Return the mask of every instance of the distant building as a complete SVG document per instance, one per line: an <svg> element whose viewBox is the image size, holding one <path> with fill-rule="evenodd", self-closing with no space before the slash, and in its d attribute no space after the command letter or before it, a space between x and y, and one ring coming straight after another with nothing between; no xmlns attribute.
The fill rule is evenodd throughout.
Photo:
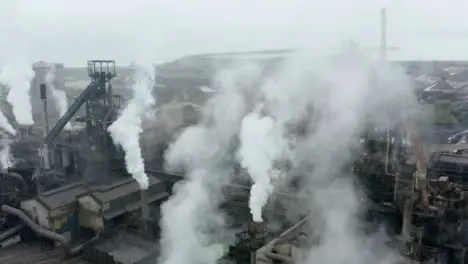
<svg viewBox="0 0 468 264"><path fill-rule="evenodd" d="M443 79L433 84L425 89L426 92L452 92L455 90L454 88L448 81Z"/></svg>
<svg viewBox="0 0 468 264"><path fill-rule="evenodd" d="M461 82L463 83L468 82L468 70L463 70L463 71L453 74L450 78L451 81L457 82Z"/></svg>

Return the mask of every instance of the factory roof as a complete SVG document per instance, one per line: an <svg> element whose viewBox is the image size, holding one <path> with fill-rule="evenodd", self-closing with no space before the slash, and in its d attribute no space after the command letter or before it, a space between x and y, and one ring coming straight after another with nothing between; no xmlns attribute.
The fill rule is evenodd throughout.
<svg viewBox="0 0 468 264"><path fill-rule="evenodd" d="M80 183L74 183L69 185L68 185L43 193L37 197L38 201L40 202L49 209L53 209L58 208L62 206L68 205L75 202L78 196L80 196L87 192L87 188Z"/></svg>
<svg viewBox="0 0 468 264"><path fill-rule="evenodd" d="M467 82L468 80L468 70L463 70L461 71L456 73L451 76L450 78L452 81L461 82Z"/></svg>
<svg viewBox="0 0 468 264"><path fill-rule="evenodd" d="M98 202L102 204L116 199L123 196L136 192L140 190L138 183L133 179L129 178L110 185L102 186L86 186L80 182L68 185L43 193L37 197L38 201L40 202L49 209L53 209L68 205L76 202L77 197L87 194L90 194ZM149 180L149 190L152 190L151 186L164 185L159 190L163 189L165 191L165 183L156 177L148 174Z"/></svg>
<svg viewBox="0 0 468 264"><path fill-rule="evenodd" d="M159 255L159 245L148 240L137 234L134 234L128 231L119 231L109 238L100 240L95 244L95 248L98 252L102 252L112 257L117 263L150 263Z"/></svg>
<svg viewBox="0 0 468 264"><path fill-rule="evenodd" d="M133 179L127 179L118 183L102 188L96 188L91 194L92 197L96 199L96 201L102 204L116 199L123 196L136 192L140 190L138 183ZM164 182L160 180L154 176L148 174L149 184L149 190L151 190L151 187L157 185L164 185Z"/></svg>
<svg viewBox="0 0 468 264"><path fill-rule="evenodd" d="M441 162L445 162L460 165L468 165L468 156L461 155L447 154L440 154L438 161Z"/></svg>
<svg viewBox="0 0 468 264"><path fill-rule="evenodd" d="M454 87L449 83L445 80L441 80L436 83L430 86L425 89L427 91L454 91Z"/></svg>

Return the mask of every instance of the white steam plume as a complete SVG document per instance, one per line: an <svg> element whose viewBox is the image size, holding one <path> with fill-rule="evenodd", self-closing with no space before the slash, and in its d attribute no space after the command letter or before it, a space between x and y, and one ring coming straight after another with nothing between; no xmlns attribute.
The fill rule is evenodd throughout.
<svg viewBox="0 0 468 264"><path fill-rule="evenodd" d="M303 171L304 181L300 187L310 199L311 209L321 210L312 216L320 223L311 227L321 232L320 244L310 250L304 263L326 263L335 264L390 263L389 257L394 256L380 240L365 236L360 233L357 215L362 206L358 199L356 190L352 183L350 164L353 158L352 151L358 141L360 132L367 120L380 125L392 125L392 120L396 121L401 112L409 112L412 107L412 92L406 78L399 70L367 60L363 55L351 53L333 59L300 61L294 61L287 63L284 71L278 73L274 78L274 82L269 82L262 90L272 112L280 120L298 125L297 117L304 115L304 109L311 108L312 110L308 115L307 133L302 138L298 138L293 162L295 169ZM336 248L343 249L336 255ZM379 81L371 83L372 79Z"/></svg>
<svg viewBox="0 0 468 264"><path fill-rule="evenodd" d="M0 129L4 131L0 132L0 136L4 137L5 138L1 140L2 142L2 148L0 151L0 163L1 167L3 170L7 170L12 164L12 158L10 146L11 142L8 137L14 136L16 135L16 131L10 123L6 116L4 114L2 110L0 110Z"/></svg>
<svg viewBox="0 0 468 264"><path fill-rule="evenodd" d="M162 217L161 221L162 235L162 253L158 263L163 264L188 264L197 263L210 264L216 262L216 256L208 249L208 245L216 241L215 236L225 228L223 216L218 210L220 204L223 200L222 191L223 186L229 182L232 174L231 169L235 151L232 142L236 138L242 118L246 110L246 101L244 93L258 77L258 69L252 65L244 65L235 71L228 70L220 73L216 79L217 92L205 107L203 119L201 124L187 128L182 133L170 147L166 155L167 166L171 169L184 169L186 180L174 186L173 194L169 200L162 205Z"/></svg>
<svg viewBox="0 0 468 264"><path fill-rule="evenodd" d="M147 189L149 182L144 167L144 163L141 151L140 142L140 135L143 131L142 126L143 119L155 103L152 93L155 75L154 68L151 64L150 66L142 66L137 69L135 73L136 74L135 83L132 87L133 89L133 97L118 118L108 129L115 144L121 146L125 152L125 160L127 170L138 183L141 189Z"/></svg>
<svg viewBox="0 0 468 264"><path fill-rule="evenodd" d="M56 68L54 64L50 64L49 67L48 71L46 75L46 81L49 88L51 92L56 105L56 108L58 111L61 118L67 111L68 109L68 104L66 92L62 90L57 89L56 85ZM67 123L64 128L64 129L69 130L72 128L71 124L72 123L68 122Z"/></svg>
<svg viewBox="0 0 468 264"><path fill-rule="evenodd" d="M0 82L8 87L9 91L7 97L7 101L11 104L16 121L21 125L30 125L34 124L32 113L32 109L30 95L31 80L34 78L34 71L32 70L32 66L21 53L18 57L10 58L0 74Z"/></svg>
<svg viewBox="0 0 468 264"><path fill-rule="evenodd" d="M4 130L9 134L13 136L17 133L16 132L12 125L11 125L9 121L2 111L0 111L0 128Z"/></svg>
<svg viewBox="0 0 468 264"><path fill-rule="evenodd" d="M0 163L1 169L6 170L12 165L13 161L11 153L11 149L9 140L2 140L3 145L1 150L0 151Z"/></svg>
<svg viewBox="0 0 468 264"><path fill-rule="evenodd" d="M284 144L282 144L284 140L281 127L277 125L275 119L269 116L262 116L260 112L263 108L260 106L243 119L239 136L240 140L240 147L238 153L242 165L247 171L254 182L251 188L250 194L249 206L254 222L262 222L262 209L266 204L270 195L273 191L275 178L278 174L273 173L273 163L282 157L284 150Z"/></svg>

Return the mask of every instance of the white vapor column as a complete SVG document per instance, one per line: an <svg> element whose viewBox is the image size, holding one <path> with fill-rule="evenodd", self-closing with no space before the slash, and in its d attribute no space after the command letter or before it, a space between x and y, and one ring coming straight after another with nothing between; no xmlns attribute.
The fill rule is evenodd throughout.
<svg viewBox="0 0 468 264"><path fill-rule="evenodd" d="M144 162L141 151L140 142L140 135L143 131L142 126L143 119L155 104L155 99L153 98L152 91L154 84L155 73L152 65L147 66L141 66L136 69L135 83L132 87L133 91L133 96L126 107L122 112L119 117L108 129L115 144L121 146L125 153L126 169L138 183L141 189L148 189L148 178L145 172L144 166Z"/></svg>
<svg viewBox="0 0 468 264"><path fill-rule="evenodd" d="M247 110L245 92L258 77L258 69L252 65L243 65L233 70L225 70L218 73L214 81L213 87L217 91L214 95L205 105L201 122L197 125L185 129L170 146L166 153L165 159L167 168L173 170L185 170L185 180L174 185L173 194L167 202L162 205L162 212L161 227L162 231L160 264L190 264L194 263L215 264L218 257L209 245L216 242L222 232L226 231L224 215L218 208L224 199L222 191L224 186L229 183L232 178L232 165L235 159L235 145L241 122Z"/></svg>
<svg viewBox="0 0 468 264"><path fill-rule="evenodd" d="M34 76L34 72L30 63L21 56L17 57L19 58L10 59L0 74L0 83L6 85L9 90L7 97L7 101L11 104L16 121L21 125L30 125L34 124L33 120L30 94L31 82Z"/></svg>
<svg viewBox="0 0 468 264"><path fill-rule="evenodd" d="M262 116L260 112L262 108L261 105L242 120L241 128L239 136L240 140L240 147L238 151L238 155L242 165L247 171L253 181L250 193L249 207L254 221L259 222L263 221L262 216L262 209L266 204L274 188L275 178L279 175L273 172L273 166L276 161L281 158L284 151L284 144L281 143L285 140L281 134L281 129L273 118L269 116Z"/></svg>
<svg viewBox="0 0 468 264"><path fill-rule="evenodd" d="M68 108L68 104L66 92L62 90L57 89L56 84L55 86L56 80L56 69L55 65L52 63L48 66L48 70L46 74L46 82L52 94L53 98L55 102L56 108L58 110L60 117L64 115L67 112ZM71 129L71 124L72 123L68 122L67 123L64 128L64 129L69 130Z"/></svg>

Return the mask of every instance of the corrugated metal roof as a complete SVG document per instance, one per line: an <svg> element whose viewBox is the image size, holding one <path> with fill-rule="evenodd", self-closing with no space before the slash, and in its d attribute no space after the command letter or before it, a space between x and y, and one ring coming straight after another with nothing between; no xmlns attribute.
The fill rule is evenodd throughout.
<svg viewBox="0 0 468 264"><path fill-rule="evenodd" d="M69 185L41 194L36 198L49 209L53 209L70 204L76 202L77 197L82 195L88 191L81 183L76 183Z"/></svg>
<svg viewBox="0 0 468 264"><path fill-rule="evenodd" d="M426 88L425 91L453 91L454 89L454 87L449 83L445 80L442 80Z"/></svg>
<svg viewBox="0 0 468 264"><path fill-rule="evenodd" d="M129 204L122 204L122 206L117 210L111 210L107 211L103 214L103 218L107 220L115 218L117 216L121 215L125 213L129 213L141 208L141 201L138 200ZM169 195L169 193L165 192L160 193L151 195L148 199L148 204L152 204L152 203L166 199Z"/></svg>
<svg viewBox="0 0 468 264"><path fill-rule="evenodd" d="M140 190L138 183L134 179L130 179L113 185L108 188L94 191L90 194L100 203L103 204L107 202L111 201L123 196L136 192ZM149 181L149 187L153 186L157 184L164 184L163 182L154 176L148 175Z"/></svg>
<svg viewBox="0 0 468 264"><path fill-rule="evenodd" d="M76 183L59 188L39 195L37 199L49 209L53 209L70 204L75 203L77 198L88 193L96 199L100 203L105 203L140 190L138 183L134 179L130 178L111 185L99 186L93 186L87 187L81 183ZM148 175L149 179L149 187L160 184L165 186L163 181L154 176Z"/></svg>

